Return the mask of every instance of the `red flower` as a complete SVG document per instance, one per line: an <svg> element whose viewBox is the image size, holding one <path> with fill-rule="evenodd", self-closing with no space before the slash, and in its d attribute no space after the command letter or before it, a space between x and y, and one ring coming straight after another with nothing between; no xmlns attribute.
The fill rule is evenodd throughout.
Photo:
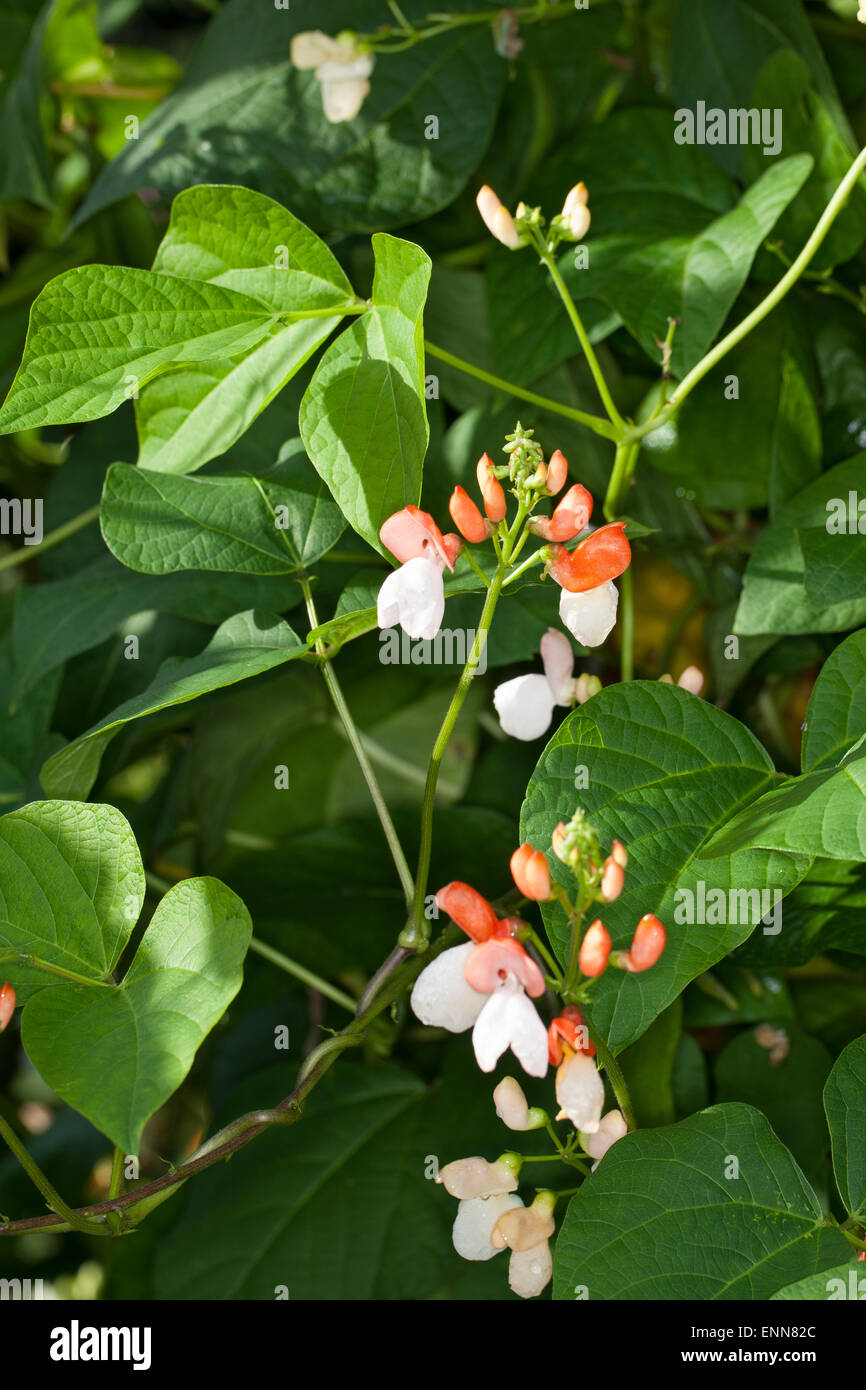
<svg viewBox="0 0 866 1390"><path fill-rule="evenodd" d="M559 545L550 546L550 570L555 580L567 591L573 593L586 592L620 576L629 566L631 559L630 545L625 535L625 522L617 521L596 530L570 552Z"/></svg>

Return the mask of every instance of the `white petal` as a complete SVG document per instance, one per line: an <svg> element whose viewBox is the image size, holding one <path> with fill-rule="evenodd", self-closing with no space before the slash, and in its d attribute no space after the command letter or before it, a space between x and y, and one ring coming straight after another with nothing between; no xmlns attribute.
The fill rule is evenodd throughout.
<svg viewBox="0 0 866 1390"><path fill-rule="evenodd" d="M484 1198L474 1198L460 1202L452 1233L454 1248L462 1258L473 1261L486 1260L501 1252L491 1242L490 1238L494 1227L499 1219L505 1212L523 1204L519 1196L515 1194L502 1194Z"/></svg>
<svg viewBox="0 0 866 1390"><path fill-rule="evenodd" d="M503 985L490 995L475 1025L473 1032L473 1046L478 1064L482 1071L492 1071L504 1051L509 1047L528 1074L540 1077L546 1075L548 1060L547 1033L533 1005L516 979L509 975Z"/></svg>
<svg viewBox="0 0 866 1390"><path fill-rule="evenodd" d="M390 573L380 588L377 603L377 617L379 628L386 629L400 625L411 638L430 639L435 637L441 625L445 604L442 570L433 562L419 555Z"/></svg>
<svg viewBox="0 0 866 1390"><path fill-rule="evenodd" d="M609 581L584 593L571 593L563 588L560 599L559 614L564 625L581 644L588 647L594 647L603 643L615 624L618 604L618 594L614 581Z"/></svg>
<svg viewBox="0 0 866 1390"><path fill-rule="evenodd" d="M344 51L336 40L322 31L299 32L292 39L290 51L291 61L295 68L302 69L318 68L328 61L338 57Z"/></svg>
<svg viewBox="0 0 866 1390"><path fill-rule="evenodd" d="M552 1277L552 1256L548 1241L541 1244L528 1250L512 1252L509 1264L509 1285L513 1292L524 1298L538 1297Z"/></svg>
<svg viewBox="0 0 866 1390"><path fill-rule="evenodd" d="M321 79L323 108L326 119L331 123L339 123L351 120L357 116L370 89L369 81L361 77L346 77L344 72L334 77L322 75L337 64L326 64L324 68L319 69L317 74Z"/></svg>
<svg viewBox="0 0 866 1390"><path fill-rule="evenodd" d="M475 943L468 942L445 951L429 964L417 978L411 996L411 1007L417 1018L427 1026L441 1027L455 1033L463 1032L472 1027L490 997L475 990L466 982L463 972L467 959L476 948Z"/></svg>
<svg viewBox="0 0 866 1390"><path fill-rule="evenodd" d="M606 1153L610 1147L627 1133L627 1125L620 1111L616 1108L604 1115L595 1134L587 1135L584 1145L586 1153L595 1160L600 1160Z"/></svg>
<svg viewBox="0 0 866 1390"><path fill-rule="evenodd" d="M449 1194L460 1199L469 1199L513 1192L518 1188L518 1179L513 1170L504 1162L490 1163L482 1157L477 1156L451 1162L441 1169L436 1181L444 1185Z"/></svg>
<svg viewBox="0 0 866 1390"><path fill-rule="evenodd" d="M571 644L565 635L556 629L550 628L542 638L540 646L545 675L557 704L568 705L572 702L573 692L573 682L574 654Z"/></svg>
<svg viewBox="0 0 866 1390"><path fill-rule="evenodd" d="M556 1079L556 1097L561 1108L560 1115L568 1118L577 1129L589 1135L597 1133L604 1102L604 1086L594 1059L584 1053L575 1053L559 1066Z"/></svg>
<svg viewBox="0 0 866 1390"><path fill-rule="evenodd" d="M524 741L531 741L541 736L550 726L555 701L553 693L546 677L538 673L517 677L498 686L494 692L493 700L503 732Z"/></svg>

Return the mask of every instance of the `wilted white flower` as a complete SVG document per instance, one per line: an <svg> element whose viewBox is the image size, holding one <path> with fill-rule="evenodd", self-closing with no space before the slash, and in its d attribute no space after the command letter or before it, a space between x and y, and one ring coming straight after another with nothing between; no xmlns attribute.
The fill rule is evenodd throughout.
<svg viewBox="0 0 866 1390"><path fill-rule="evenodd" d="M499 685L494 692L493 701L504 733L524 741L530 741L540 737L549 727L556 704L567 707L574 702L576 683L573 678L574 654L570 643L563 633L551 627L541 640L541 652L544 669L544 675L534 673L516 677Z"/></svg>
<svg viewBox="0 0 866 1390"><path fill-rule="evenodd" d="M514 1192L518 1186L517 1175L507 1162L500 1160L492 1164L483 1158L477 1156L454 1161L440 1170L436 1181L444 1185L449 1194L462 1200L481 1198Z"/></svg>
<svg viewBox="0 0 866 1390"><path fill-rule="evenodd" d="M291 61L297 69L313 69L322 89L323 110L327 120L333 124L351 120L357 116L370 89L369 78L373 69L375 60L373 55L359 51L351 35L342 35L335 39L321 31L305 31L294 36L291 46Z"/></svg>
<svg viewBox="0 0 866 1390"><path fill-rule="evenodd" d="M606 1113L599 1122L599 1126L596 1132L588 1135L585 1131L580 1136L583 1147L588 1156L598 1161L603 1157L611 1146L625 1135L629 1130L622 1114L617 1108Z"/></svg>
<svg viewBox="0 0 866 1390"><path fill-rule="evenodd" d="M569 1119L576 1129L588 1135L593 1135L598 1131L604 1103L604 1086L594 1059L584 1052L575 1052L565 1058L557 1069L556 1082L556 1097L561 1109L556 1119Z"/></svg>
<svg viewBox="0 0 866 1390"><path fill-rule="evenodd" d="M478 1197L460 1201L452 1232L452 1239L455 1250L462 1258L473 1261L485 1261L500 1253L502 1248L493 1244L491 1238L498 1221L508 1211L523 1206L521 1198L513 1193L503 1193L485 1198Z"/></svg>

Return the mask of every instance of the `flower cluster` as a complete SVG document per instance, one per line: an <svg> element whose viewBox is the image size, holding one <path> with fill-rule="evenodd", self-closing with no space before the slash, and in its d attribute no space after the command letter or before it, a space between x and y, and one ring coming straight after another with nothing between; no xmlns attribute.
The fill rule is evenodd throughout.
<svg viewBox="0 0 866 1390"><path fill-rule="evenodd" d="M487 228L493 236L510 250L516 250L530 242L533 229L541 225L540 209L529 209L522 201L518 206L514 215L506 208L491 187L484 185L478 192L476 199L478 210ZM552 250L560 241L577 242L585 237L590 227L591 215L588 207L589 193L585 183L579 182L570 189L565 198L561 212L551 220L548 235Z"/></svg>
<svg viewBox="0 0 866 1390"><path fill-rule="evenodd" d="M612 904L623 892L628 859L626 847L615 838L604 856L597 832L579 808L568 822L555 825L550 850L570 871L575 885L571 891L553 878L547 855L527 842L513 852L509 866L517 890L529 902L558 902L572 927L568 963L562 974L534 929L518 916L500 917L492 904L467 883L452 882L436 894L436 902L470 939L441 953L417 977L410 1004L420 1022L456 1033L472 1030L474 1052L481 1071L490 1072L509 1048L528 1075L541 1079L554 1066L557 1113L553 1119L541 1107L531 1107L514 1077L503 1077L492 1094L498 1117L513 1132L546 1128L556 1146L555 1157L585 1172L584 1157L597 1164L629 1128L620 1109L608 1107L596 1049L578 1001L585 1002L596 980L609 966L630 973L644 972L658 961L666 945L665 927L651 912L641 916L627 950L613 951L610 934L599 917L582 927L594 904ZM540 1191L528 1208L516 1193L523 1156L510 1150L493 1163L476 1156L448 1164L437 1178L460 1203L453 1231L454 1246L465 1259L485 1261L505 1249L510 1249L509 1284L522 1297L536 1297L550 1280L552 1265L549 1247L556 1193ZM546 993L559 995L563 1003L546 1028L535 1005ZM567 1121L572 1137L560 1141L553 1124ZM538 959L551 968L546 976Z"/></svg>
<svg viewBox="0 0 866 1390"><path fill-rule="evenodd" d="M378 594L377 617L381 629L400 625L410 638L433 639L440 629L445 607L444 570L452 571L461 549L490 541L500 569L510 568L532 535L546 542L523 561L520 570L537 563L560 585L559 616L571 635L585 647L599 646L615 624L618 598L614 582L630 565L631 551L623 521L611 522L578 539L587 528L593 509L593 498L580 483L568 487L550 516L532 514L538 504L561 493L568 480L568 461L558 448L546 462L532 432L518 425L503 447L508 461L497 466L486 452L475 467L481 508L462 485L455 486L448 507L456 532L443 533L432 516L415 505L406 506L386 519L379 532L382 543L401 563L386 579ZM600 681L587 675L573 678L574 652L565 634L551 628L540 643L545 674L519 676L498 686L493 700L505 733L524 740L535 739L549 727L555 705L567 707L590 698L600 687ZM517 515L509 526L506 486L517 501ZM483 568L470 557L470 562L488 584ZM578 540L571 550L566 543Z"/></svg>

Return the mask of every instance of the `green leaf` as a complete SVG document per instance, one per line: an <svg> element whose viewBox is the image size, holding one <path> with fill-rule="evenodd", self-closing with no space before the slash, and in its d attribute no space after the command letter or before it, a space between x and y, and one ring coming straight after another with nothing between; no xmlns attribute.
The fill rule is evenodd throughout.
<svg viewBox="0 0 866 1390"><path fill-rule="evenodd" d="M137 1154L144 1124L178 1087L188 1073L198 1048L241 987L244 960L253 927L241 899L215 878L193 878L176 885L161 899L121 985L98 988L68 984L42 990L29 1001L22 1018L22 1039L26 1052L47 1083L127 1154Z"/></svg>
<svg viewBox="0 0 866 1390"><path fill-rule="evenodd" d="M271 331L277 315L254 299L219 286L128 267L91 265L64 272L46 285L33 304L23 359L0 413L0 431L6 433L45 425L92 420L110 413L157 372L177 363L226 358L254 346Z"/></svg>
<svg viewBox="0 0 866 1390"><path fill-rule="evenodd" d="M32 24L29 38L20 50L20 62L16 63L11 41L11 16L4 14L3 48L4 86L0 122L0 197L4 201L22 198L49 209L55 205L51 185L51 171L44 140L40 107L43 78L43 48L48 27L69 7L69 0L49 0L34 18L31 14L22 13L19 18L20 25Z"/></svg>
<svg viewBox="0 0 866 1390"><path fill-rule="evenodd" d="M698 100L725 110L755 106L782 106L784 135L787 143L790 121L794 116L794 94L782 91L779 100L763 103L753 100L755 83L767 59L780 50L800 54L840 133L850 140L851 130L815 31L797 0L677 0L671 50L673 94L676 106L695 108ZM715 160L734 175L742 176L748 147L733 144L708 146ZM795 139L787 148L801 148Z"/></svg>
<svg viewBox="0 0 866 1390"><path fill-rule="evenodd" d="M772 633L796 635L817 632L845 631L866 622L866 598L848 598L827 605L812 603L807 590L802 545L803 534L813 530L826 533L828 519L847 506L849 492L856 492L861 485L866 454L861 453L824 473L783 506L762 535L747 565L734 630L741 635ZM855 512L852 525L858 525Z"/></svg>
<svg viewBox="0 0 866 1390"><path fill-rule="evenodd" d="M708 857L729 856L746 847L760 846L766 849L844 860L866 860L866 747L858 744L838 767L818 770L790 779L782 786L768 792L739 814L715 836L707 851Z"/></svg>
<svg viewBox="0 0 866 1390"><path fill-rule="evenodd" d="M302 402L299 425L307 452L350 524L368 542L381 551L378 532L385 518L405 505L419 501L422 466L429 436L424 400L424 364L422 314L430 275L430 260L418 246L379 233L372 238L376 262L371 311L350 326L324 353Z"/></svg>
<svg viewBox="0 0 866 1390"><path fill-rule="evenodd" d="M774 511L820 473L822 448L820 420L811 382L814 376L802 347L806 326L801 316L782 307L717 365L684 402L673 428L648 438L652 463L673 486L680 486L706 507L743 508L771 505ZM732 395L731 378L736 378L736 396ZM700 470L693 467L696 456L701 458Z"/></svg>
<svg viewBox="0 0 866 1390"><path fill-rule="evenodd" d="M312 471L298 440L286 445L280 462L261 476L180 477L119 463L109 468L102 497L101 526L107 546L121 563L141 573L161 575L189 569L261 575L289 574L316 561L336 543L346 526L342 516L320 479Z"/></svg>
<svg viewBox="0 0 866 1390"><path fill-rule="evenodd" d="M609 970L593 986L590 1020L617 1051L636 1040L685 987L749 935L767 907L756 912L758 892L772 906L772 888L785 893L807 872L809 857L792 858L747 847L726 858L708 858L705 850L719 826L774 784L776 778L766 752L741 723L706 702L672 686L656 682L636 682L609 687L566 718L543 752L530 783L521 813L521 838L546 851L555 825L581 805L600 834L603 847L616 836L629 848L629 863L624 893L601 913L617 949L628 948L639 917L652 910L667 927L667 947L653 969L635 975ZM557 955L565 959L570 932L561 907L545 903L541 910ZM720 889L724 897L721 912L706 910L707 922L687 919L701 916L700 893ZM568 869L550 854L551 874L568 887ZM747 904L730 892L752 894Z"/></svg>
<svg viewBox="0 0 866 1390"><path fill-rule="evenodd" d="M860 1037L845 1048L833 1067L824 1089L824 1103L831 1136L834 1171L840 1195L847 1211L859 1217L866 1211L866 1116L863 1104L864 1090L866 1086L866 1037Z"/></svg>
<svg viewBox="0 0 866 1390"><path fill-rule="evenodd" d="M590 1300L763 1300L794 1280L839 1263L846 1255L847 1243L838 1231L823 1226L820 1206L805 1177L762 1115L745 1104L719 1105L667 1128L631 1133L614 1145L596 1172L571 1201L557 1241L554 1270L554 1299L573 1299L577 1288L585 1286Z"/></svg>
<svg viewBox="0 0 866 1390"><path fill-rule="evenodd" d="M328 231L372 230L417 222L450 203L462 189L488 145L507 72L485 25L463 25L401 53L378 58L370 90L357 119L332 126L324 118L320 85L313 72L295 70L289 57L292 35L311 28L318 17L328 33L375 31L387 16L378 0L329 0L326 16L231 0L213 18L180 86L143 126L141 132L97 178L80 212L80 220L145 185L171 196L192 185L223 179L226 168L242 169L245 183L289 206L313 226ZM428 139L428 114L439 114L439 139Z"/></svg>
<svg viewBox="0 0 866 1390"><path fill-rule="evenodd" d="M860 1266L854 1261L809 1276L786 1286L771 1295L771 1301L795 1300L826 1301L837 1299L862 1299L864 1295L860 1290L866 1290L866 1280L861 1279Z"/></svg>
<svg viewBox="0 0 866 1390"><path fill-rule="evenodd" d="M241 610L260 608L281 610L291 607L300 597L297 584L289 578L190 573L158 577L138 575L122 567L109 554L68 578L20 589L16 599L13 633L16 702L46 674L68 658L94 647L120 630L123 623L133 615L151 610L176 613L215 625Z"/></svg>
<svg viewBox="0 0 866 1390"><path fill-rule="evenodd" d="M795 1025L786 1023L782 1027L790 1049L783 1058L773 1057L772 1049L758 1044L755 1028L741 1033L724 1046L715 1063L716 1099L721 1102L738 1100L752 1105L764 1115L781 1141L786 1144L810 1180L819 1191L827 1187L829 1142L820 1097L832 1064L832 1057L826 1048Z"/></svg>
<svg viewBox="0 0 866 1390"><path fill-rule="evenodd" d="M682 1034L682 1003L678 999L660 1015L641 1038L621 1055L620 1064L625 1077L638 1125L643 1129L670 1123L676 1118L675 1111L673 1077L675 1059Z"/></svg>
<svg viewBox="0 0 866 1390"><path fill-rule="evenodd" d="M356 305L355 294L341 267L324 243L292 214L268 198L242 187L208 185L185 190L174 200L170 224L152 265L155 271L214 284L247 295L281 316L281 321L250 351L218 363L196 363L163 374L145 387L135 405L140 446L139 463L146 467L175 473L190 472L229 449L274 395L286 384L339 323L346 308ZM286 317L297 318L286 326Z"/></svg>
<svg viewBox="0 0 866 1390"><path fill-rule="evenodd" d="M831 607L846 602L866 599L866 545L860 533L835 533L808 528L798 534L803 560L806 593L809 603L820 609Z"/></svg>
<svg viewBox="0 0 866 1390"><path fill-rule="evenodd" d="M866 730L866 628L850 635L837 646L825 663L814 686L808 707L801 753L803 770L808 772L822 767L835 766Z"/></svg>
<svg viewBox="0 0 866 1390"><path fill-rule="evenodd" d="M301 655L307 649L289 626L274 615L261 612L249 612L236 615L223 624L199 656L184 660L171 658L162 665L156 678L144 692L120 706L94 727L62 749L44 764L41 774L42 785L51 795L85 798L96 780L104 750L123 726L131 721L198 698L213 691L259 675Z"/></svg>
<svg viewBox="0 0 866 1390"><path fill-rule="evenodd" d="M113 806L40 801L0 818L0 952L29 953L48 963L94 980L104 979L114 969L141 911L145 890L144 874L136 841L125 818ZM56 978L28 966L6 967L22 1004L37 990L56 985Z"/></svg>

